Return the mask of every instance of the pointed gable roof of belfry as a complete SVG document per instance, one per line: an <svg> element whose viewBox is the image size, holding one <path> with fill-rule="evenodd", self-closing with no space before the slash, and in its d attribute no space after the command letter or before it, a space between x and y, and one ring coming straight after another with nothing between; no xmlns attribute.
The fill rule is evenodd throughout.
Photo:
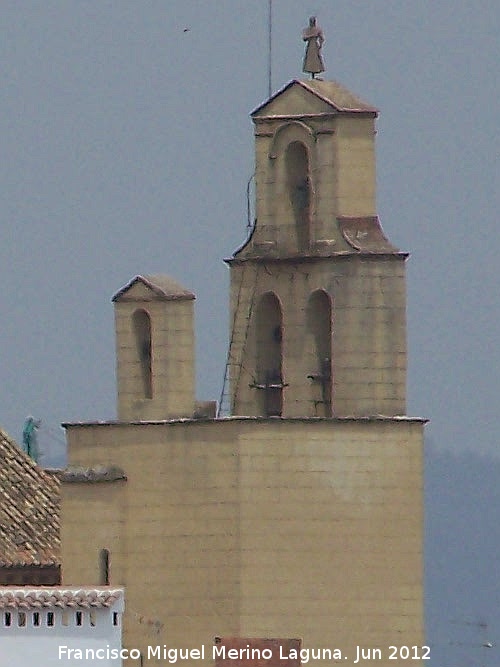
<svg viewBox="0 0 500 667"><path fill-rule="evenodd" d="M252 117L265 116L267 115L266 111L271 111L270 115L274 115L272 108L281 96L291 95L293 90L298 89L309 93L317 100L321 102L325 105L325 111L329 108L332 112L341 113L354 113L367 114L373 116L378 115L378 110L374 107L361 99L338 82L315 79L305 81L294 79L254 110L251 114Z"/></svg>
<svg viewBox="0 0 500 667"><path fill-rule="evenodd" d="M0 567L7 567L33 565L59 565L60 559L60 483L56 476L43 470L28 456L0 428Z"/></svg>
<svg viewBox="0 0 500 667"><path fill-rule="evenodd" d="M130 300L144 301L159 300L191 300L195 299L195 294L167 275L137 275L116 293L112 299L113 302Z"/></svg>

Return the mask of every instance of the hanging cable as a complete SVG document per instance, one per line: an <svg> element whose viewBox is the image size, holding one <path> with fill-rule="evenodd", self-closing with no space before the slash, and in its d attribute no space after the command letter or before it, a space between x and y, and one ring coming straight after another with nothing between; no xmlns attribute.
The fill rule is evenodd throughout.
<svg viewBox="0 0 500 667"><path fill-rule="evenodd" d="M252 217L251 206L251 198L250 193L252 181L254 180L255 176L255 170L247 182L246 192L247 202L247 228L249 231L253 228L255 221Z"/></svg>
<svg viewBox="0 0 500 667"><path fill-rule="evenodd" d="M269 0L268 5L268 97L271 97L272 91L272 0Z"/></svg>

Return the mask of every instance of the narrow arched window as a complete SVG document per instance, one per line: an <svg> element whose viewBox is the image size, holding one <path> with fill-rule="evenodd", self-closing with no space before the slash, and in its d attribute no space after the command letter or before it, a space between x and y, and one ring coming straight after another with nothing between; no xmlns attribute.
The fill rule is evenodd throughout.
<svg viewBox="0 0 500 667"><path fill-rule="evenodd" d="M287 188L296 231L298 251L308 250L310 243L311 214L312 200L312 189L308 151L303 142L295 141L286 146L285 160L287 180Z"/></svg>
<svg viewBox="0 0 500 667"><path fill-rule="evenodd" d="M310 370L309 378L312 384L313 400L315 404L315 414L319 416L332 416L333 373L332 352L332 304L330 296L323 290L317 290L310 295L307 310L307 327L309 343L307 347Z"/></svg>
<svg viewBox="0 0 500 667"><path fill-rule="evenodd" d="M134 312L133 317L133 327L135 336L137 357L139 366L144 398L149 399L153 397L152 376L152 351L151 322L149 314L145 310L139 309Z"/></svg>
<svg viewBox="0 0 500 667"><path fill-rule="evenodd" d="M283 322L281 305L275 293L270 292L263 295L258 303L256 313L256 380L255 387L259 389L261 394L261 411L264 416L281 416L283 408L283 386L284 386L282 369L283 355L282 351L283 341Z"/></svg>
<svg viewBox="0 0 500 667"><path fill-rule="evenodd" d="M99 585L106 585L106 586L110 584L110 554L108 549L101 549L99 553Z"/></svg>

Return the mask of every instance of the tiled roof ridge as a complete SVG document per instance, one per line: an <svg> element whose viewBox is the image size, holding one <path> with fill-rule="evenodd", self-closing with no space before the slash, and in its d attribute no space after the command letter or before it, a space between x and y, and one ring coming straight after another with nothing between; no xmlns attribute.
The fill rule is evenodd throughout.
<svg viewBox="0 0 500 667"><path fill-rule="evenodd" d="M123 595L123 590L118 588L100 589L86 589L52 588L42 589L30 588L14 588L0 588L0 609L30 609L53 608L73 608L77 609L90 608L108 608L114 605Z"/></svg>
<svg viewBox="0 0 500 667"><path fill-rule="evenodd" d="M126 298L126 294L136 283L141 283L147 287L161 300L195 300L195 294L190 290L186 288L177 281L166 274L138 274L125 285L112 297L112 301L115 302Z"/></svg>
<svg viewBox="0 0 500 667"><path fill-rule="evenodd" d="M326 80L317 78L312 80L297 79L293 79L286 84L253 110L250 115L254 117L260 112L269 104L284 93L293 86L298 86L304 89L334 109L339 113L358 113L374 115L378 115L378 109L359 97L358 95L350 91L346 86L335 80Z"/></svg>
<svg viewBox="0 0 500 667"><path fill-rule="evenodd" d="M311 79L313 80L296 80L297 83L321 99L325 102L334 106L341 112L349 111L378 113L378 110L370 104L348 89L346 86L335 80ZM337 96L341 99L333 99Z"/></svg>

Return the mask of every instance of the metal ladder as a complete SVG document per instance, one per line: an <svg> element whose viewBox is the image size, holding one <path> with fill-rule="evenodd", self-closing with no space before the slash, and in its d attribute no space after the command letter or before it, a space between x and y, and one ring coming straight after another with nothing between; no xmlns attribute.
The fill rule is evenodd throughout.
<svg viewBox="0 0 500 667"><path fill-rule="evenodd" d="M236 369L236 373L233 377L234 388L233 397L237 396L242 369L243 365L242 360L246 345L253 309L255 292L257 287L259 268L258 264L246 263L243 268L241 279L239 286L236 305L234 310L230 341L229 343L222 388L217 413L217 418L229 416L233 412L234 404L229 404L230 388L230 376L232 368ZM241 303L247 268L253 268L254 272L253 283L249 297L247 310L244 310L244 304ZM244 333L241 342L235 338L236 331L241 329L237 326L241 317L245 317ZM240 347L238 354L238 346Z"/></svg>

